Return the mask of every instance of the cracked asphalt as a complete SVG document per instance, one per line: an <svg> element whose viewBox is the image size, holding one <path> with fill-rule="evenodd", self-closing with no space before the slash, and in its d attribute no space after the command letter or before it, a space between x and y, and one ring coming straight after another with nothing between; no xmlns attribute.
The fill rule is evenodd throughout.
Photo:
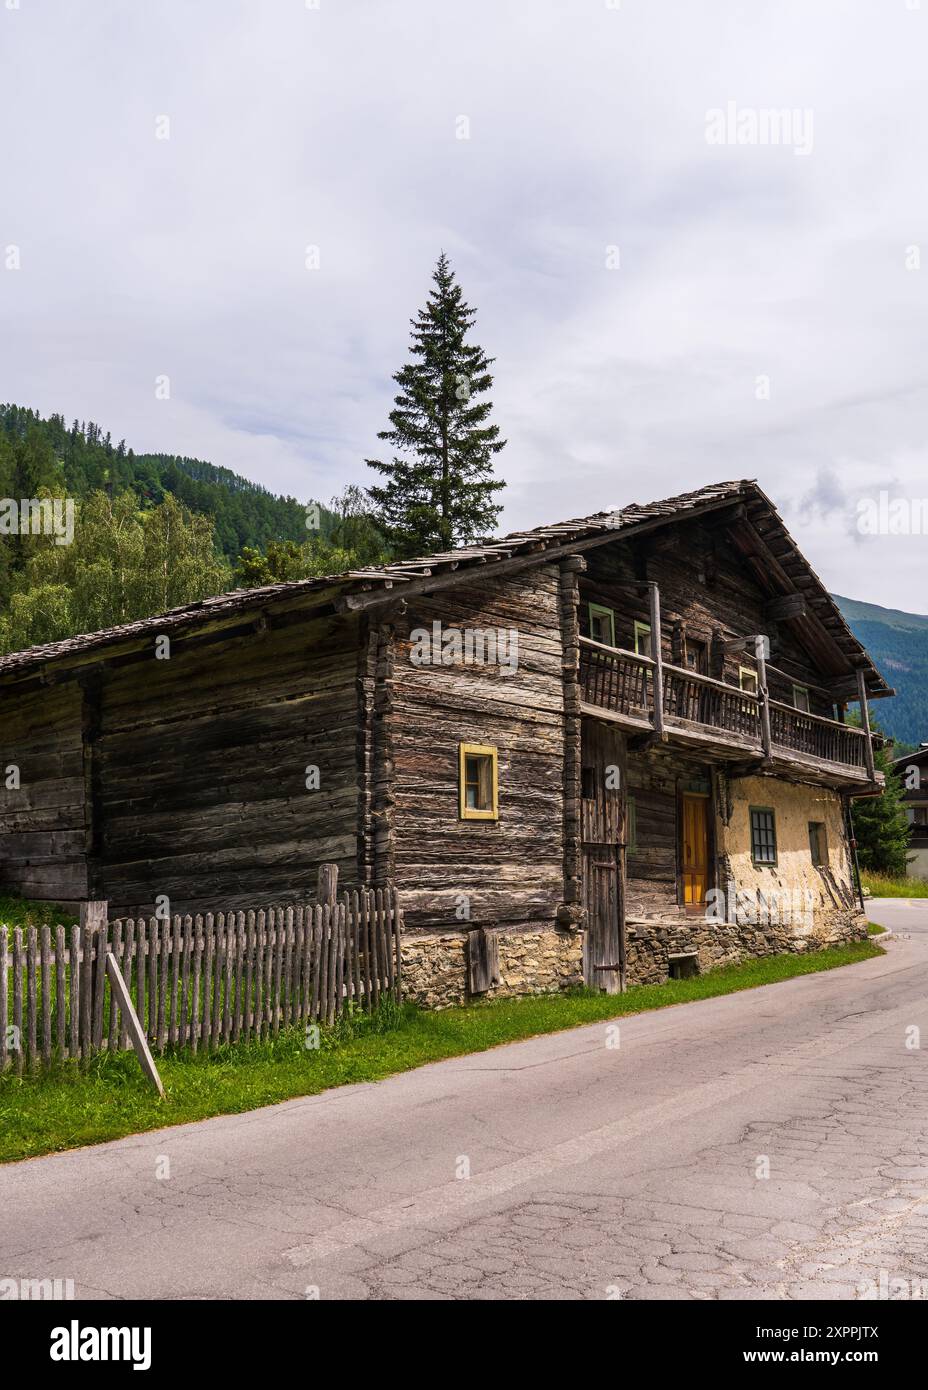
<svg viewBox="0 0 928 1390"><path fill-rule="evenodd" d="M0 1278L73 1278L76 1297L168 1299L770 1299L928 1297L928 1080L922 1036L928 1048L928 900L873 903L870 916L895 931L884 957L841 970L621 1020L620 1029L600 1024L433 1065L388 1080L0 1168Z"/></svg>

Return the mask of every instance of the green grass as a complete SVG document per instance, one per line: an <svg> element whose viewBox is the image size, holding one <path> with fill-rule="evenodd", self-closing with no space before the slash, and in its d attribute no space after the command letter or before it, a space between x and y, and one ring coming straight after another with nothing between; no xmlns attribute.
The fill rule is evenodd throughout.
<svg viewBox="0 0 928 1390"><path fill-rule="evenodd" d="M872 922L868 922L867 927L867 931L868 937L874 937L885 933L887 929L879 924Z"/></svg>
<svg viewBox="0 0 928 1390"><path fill-rule="evenodd" d="M59 904L32 901L12 896L0 895L0 925L5 924L11 927L22 927L39 926L47 924L53 926L62 925L69 926L77 923L78 919L72 910Z"/></svg>
<svg viewBox="0 0 928 1390"><path fill-rule="evenodd" d="M354 1082L370 1082L428 1063L531 1037L676 1004L713 997L858 962L882 954L878 946L864 942L801 955L783 954L713 971L695 978L632 988L620 997L584 991L488 1001L432 1013L394 1004L372 1016L352 1015L322 1034L319 1050L306 1050L301 1030L288 1030L272 1041L227 1046L210 1055L169 1054L157 1059L167 1096L162 1102L145 1083L133 1052L98 1056L85 1071L70 1063L45 1076L0 1079L0 1162L19 1159L227 1113L237 1113Z"/></svg>
<svg viewBox="0 0 928 1390"><path fill-rule="evenodd" d="M875 897L928 898L928 880L906 877L891 877L862 871L861 878L863 888Z"/></svg>

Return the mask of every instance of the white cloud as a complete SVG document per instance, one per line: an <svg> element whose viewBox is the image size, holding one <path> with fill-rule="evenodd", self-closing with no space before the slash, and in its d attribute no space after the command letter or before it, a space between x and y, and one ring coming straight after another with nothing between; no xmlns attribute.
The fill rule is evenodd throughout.
<svg viewBox="0 0 928 1390"><path fill-rule="evenodd" d="M831 588L888 605L925 609L926 538L860 540L853 529L856 499L888 484L907 496L926 495L925 270L906 270L906 247L928 242L928 196L923 177L923 66L928 10L907 10L903 0L733 5L722 0L626 0L615 10L600 0L472 0L464 7L419 0L322 0L316 11L295 0L97 0L91 5L23 0L18 11L0 10L0 119L5 135L0 244L21 247L22 271L0 273L4 398L97 421L139 449L189 453L241 471L280 491L328 497L347 481L361 481L394 392L390 378L405 356L409 320L424 299L437 250L448 249L478 317L479 338L496 360L496 417L509 443L498 464L509 481L503 526L515 528L739 476L757 476ZM802 159L787 148L708 146L704 114L732 99L739 107L812 109L815 148ZM172 400L155 401L154 376L171 375ZM320 246L320 270L304 269L306 245ZM457 116L469 116L471 139L455 140ZM606 270L606 247L620 247L621 269ZM170 140L154 138L159 115L170 116ZM770 400L756 399L757 377L770 377Z"/></svg>

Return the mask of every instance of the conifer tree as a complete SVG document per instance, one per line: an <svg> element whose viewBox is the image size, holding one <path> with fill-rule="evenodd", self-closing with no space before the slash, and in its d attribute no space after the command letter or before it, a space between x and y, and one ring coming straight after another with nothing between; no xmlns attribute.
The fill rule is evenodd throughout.
<svg viewBox="0 0 928 1390"><path fill-rule="evenodd" d="M874 750L875 767L885 775L885 788L881 796L852 801L852 820L861 870L897 877L905 876L909 854L909 828L905 810L903 784L885 748L881 747ZM871 725L877 734L882 732L871 716ZM851 717L848 722L858 724L859 718Z"/></svg>
<svg viewBox="0 0 928 1390"><path fill-rule="evenodd" d="M505 484L493 476L493 457L505 447L497 425L487 423L493 405L486 395L494 382L489 370L492 361L479 346L466 340L477 313L465 302L445 252L441 252L426 305L411 322L411 361L393 376L400 390L389 417L391 427L377 436L390 445L394 456L389 462L367 458L366 463L385 477L382 485L369 487L376 520L401 559L450 548L492 534L501 508L494 498Z"/></svg>

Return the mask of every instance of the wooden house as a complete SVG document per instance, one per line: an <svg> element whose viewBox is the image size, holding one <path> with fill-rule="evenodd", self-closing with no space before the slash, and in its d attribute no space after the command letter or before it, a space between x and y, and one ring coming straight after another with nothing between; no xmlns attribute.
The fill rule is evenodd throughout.
<svg viewBox="0 0 928 1390"><path fill-rule="evenodd" d="M299 901L312 892L320 862L338 863L343 885L395 882L405 906L404 970L411 993L429 1003L445 1003L472 991L554 989L580 980L608 990L755 954L856 937L863 928L847 831L849 799L879 793L867 701L893 694L755 482L737 481L387 567L228 594L145 620L0 658L0 883L24 895L63 902L106 898L113 913L225 910ZM861 707L862 728L844 722L849 703ZM792 894L804 910L785 911Z"/></svg>
<svg viewBox="0 0 928 1390"><path fill-rule="evenodd" d="M894 760L894 769L902 780L906 814L909 824L909 859L906 869L908 877L928 880L928 744L922 744L913 753Z"/></svg>

